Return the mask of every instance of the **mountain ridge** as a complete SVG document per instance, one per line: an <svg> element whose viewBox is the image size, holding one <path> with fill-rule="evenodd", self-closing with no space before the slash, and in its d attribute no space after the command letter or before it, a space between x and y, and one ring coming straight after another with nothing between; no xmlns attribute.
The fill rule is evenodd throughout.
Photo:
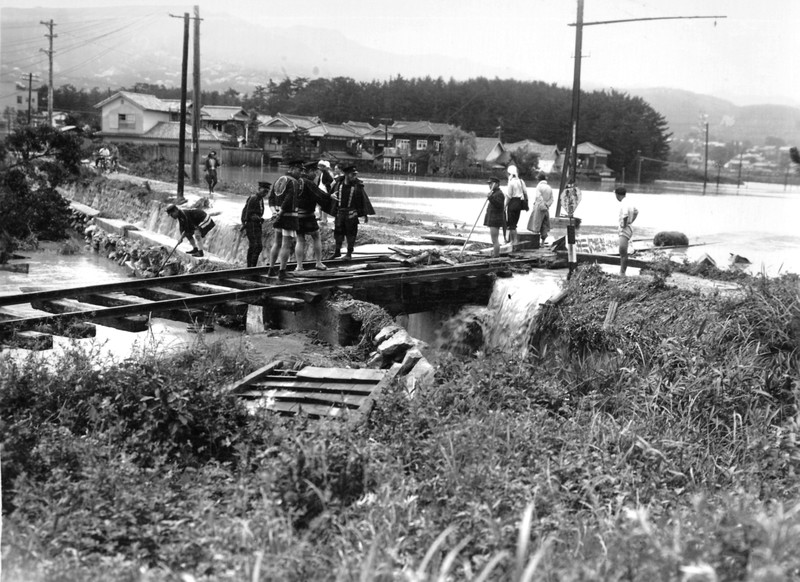
<svg viewBox="0 0 800 582"><path fill-rule="evenodd" d="M503 63L488 65L431 54L404 55L387 50L367 48L338 31L302 26L286 28L268 27L220 12L206 12L200 36L201 48L201 63L203 90L223 92L231 88L243 93L252 93L256 86L266 86L271 79L279 81L287 77L324 78L347 77L363 82L402 76L408 78L439 77L463 80L479 77L513 78L525 81L535 80ZM44 46L42 21L52 19L58 24L56 31L60 36L54 46L54 73L56 86L71 84L79 89L132 87L137 82L180 87L183 35L182 19L172 17L182 12L181 7L137 7L125 8L126 21L120 24L120 7L76 8L2 8L0 22L3 81L28 72L25 64L34 44ZM707 115L710 139L721 141L749 141L759 144L770 136L792 143L800 143L800 107L767 104L739 106L727 100L673 87L617 89L641 97L666 118L675 140L696 134L702 126L701 115ZM47 79L46 71L40 70L39 79ZM48 60L36 48L39 60ZM438 76L430 71L447 71Z"/></svg>

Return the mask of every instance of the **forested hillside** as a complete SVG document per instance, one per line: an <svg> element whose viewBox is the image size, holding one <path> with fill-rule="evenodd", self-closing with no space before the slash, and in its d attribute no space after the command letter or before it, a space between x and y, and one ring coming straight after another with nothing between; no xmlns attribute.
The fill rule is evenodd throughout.
<svg viewBox="0 0 800 582"><path fill-rule="evenodd" d="M406 79L399 76L387 81L358 82L350 78L316 79L297 78L256 86L251 94L241 94L232 89L225 92L203 93L202 104L240 105L250 112L262 114L290 113L317 116L330 123L358 120L380 125L383 120L425 120L452 124L480 136L498 136L505 143L528 139L564 147L570 140L572 90L541 82L478 78L462 81L426 78ZM589 141L611 151L607 165L616 171L633 171L637 155L653 159L666 159L669 151L667 122L642 98L611 90L582 93L578 142ZM86 92L67 86L55 91L55 108L64 110L89 111L108 94L96 91ZM180 98L180 89L138 83L126 90L153 94L162 98Z"/></svg>

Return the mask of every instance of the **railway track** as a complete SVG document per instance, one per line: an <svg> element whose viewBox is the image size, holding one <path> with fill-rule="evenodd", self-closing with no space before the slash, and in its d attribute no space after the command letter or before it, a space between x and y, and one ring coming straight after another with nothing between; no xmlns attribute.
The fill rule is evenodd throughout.
<svg viewBox="0 0 800 582"><path fill-rule="evenodd" d="M412 288L417 292L443 286L448 291L457 290L459 279L474 286L474 278L506 270L515 264L530 264L530 259L493 260L489 259L456 265L411 267L379 258L348 262L331 262L329 271L302 271L283 281L267 276L268 267L243 268L59 289L31 289L18 294L0 296L0 339L6 344L10 338L44 341L46 335L92 335L92 324L96 323L128 331L145 331L151 315L189 322L197 321L210 312L234 316L244 316L250 304L294 311L301 310L304 304L320 302L327 292L336 289L351 291L359 289L379 288L383 295L395 295L391 290ZM3 309L27 304L44 313L20 316Z"/></svg>

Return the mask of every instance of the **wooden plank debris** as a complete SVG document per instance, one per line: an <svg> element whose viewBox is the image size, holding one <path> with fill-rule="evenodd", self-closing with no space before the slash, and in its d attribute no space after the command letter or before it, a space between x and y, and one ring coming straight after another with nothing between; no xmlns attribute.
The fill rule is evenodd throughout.
<svg viewBox="0 0 800 582"><path fill-rule="evenodd" d="M319 418L344 418L352 422L362 422L373 408L375 399L396 374L399 366L390 370L308 367L298 370L281 368L281 362L273 362L249 375L230 389L231 393L243 399L250 411L261 411L265 410L284 415L294 415L303 414Z"/></svg>

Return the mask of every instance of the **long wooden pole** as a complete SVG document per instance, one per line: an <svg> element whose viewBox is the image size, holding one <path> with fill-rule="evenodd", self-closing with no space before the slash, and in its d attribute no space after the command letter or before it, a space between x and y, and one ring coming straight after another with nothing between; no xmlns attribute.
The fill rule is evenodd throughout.
<svg viewBox="0 0 800 582"><path fill-rule="evenodd" d="M572 95L572 124L570 153L570 175L567 180L567 187L575 188L577 179L577 138L580 107L580 85L582 49L583 14L584 4L583 0L578 0L577 5L576 34L575 40L574 71ZM574 219L574 207L570 203L568 210L567 243L568 275L569 278L577 267L577 256L575 246L576 239Z"/></svg>
<svg viewBox="0 0 800 582"><path fill-rule="evenodd" d="M187 85L188 54L189 40L189 30L190 18L189 13L184 13L184 33L181 82L181 104L180 109L179 132L178 173L177 199L184 199L185 152L186 133Z"/></svg>
<svg viewBox="0 0 800 582"><path fill-rule="evenodd" d="M485 200L480 212L477 217L469 234L458 256L459 261L465 249L465 248L469 241L477 225L477 223L483 213L486 206L488 202L488 196Z"/></svg>
<svg viewBox="0 0 800 582"><path fill-rule="evenodd" d="M192 184L197 185L199 181L199 140L201 109L202 105L201 101L200 62L200 21L199 6L194 5L194 33L193 46L194 50L193 59L193 89L192 130L192 142L191 146L192 156L192 161L191 176Z"/></svg>

